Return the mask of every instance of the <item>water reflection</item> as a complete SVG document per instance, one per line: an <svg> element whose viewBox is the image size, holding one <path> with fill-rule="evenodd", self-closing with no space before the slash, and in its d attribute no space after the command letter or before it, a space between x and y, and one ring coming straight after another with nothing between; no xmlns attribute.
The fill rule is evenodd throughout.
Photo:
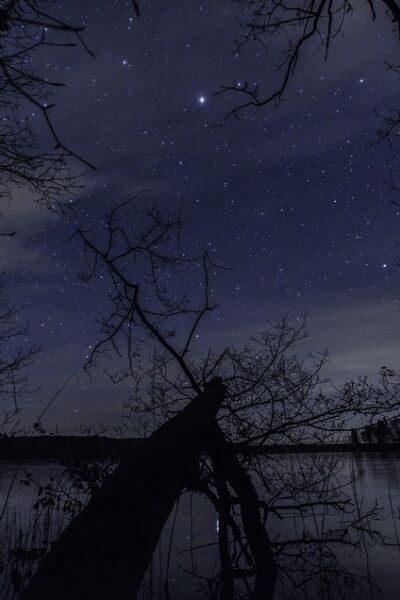
<svg viewBox="0 0 400 600"><path fill-rule="evenodd" d="M168 572L168 586L172 598L205 598L209 582L218 572L218 547L217 543L218 522L213 506L204 496L184 494L180 502L174 529L172 515L165 528L141 594L142 600L165 597L164 583ZM400 453L361 453L337 455L332 460L340 462L340 471L343 481L348 480L353 472L357 478L356 494L363 507L368 509L378 498L381 510L376 526L383 533L396 541L396 535L400 530L399 510L400 502ZM26 529L32 519L32 507L36 500L37 488L23 483L29 474L39 485L46 485L50 477L57 479L63 473L60 466L41 463L21 465L15 477L16 465L10 464L0 465L0 513L6 504L5 515L18 515L19 526ZM395 548L383 548L376 544L371 547L367 538L363 547L355 552L351 549L341 550L340 557L342 564L361 575L369 572L374 582L381 588L380 593L368 587L362 598L398 600L400 587L399 551ZM280 469L297 473L308 459L307 455L275 455L272 460ZM304 525L291 519L288 513L283 520L277 518L268 520L270 535L288 535L290 529L297 530ZM291 596L295 600L316 600L321 597L309 587L306 593L302 588ZM315 527L321 528L321 518L325 528L335 527L329 514L310 514L310 518L317 519ZM358 597L357 590L345 589L331 596L348 600ZM169 567L166 560L170 553ZM3 518L2 527L7 520Z"/></svg>

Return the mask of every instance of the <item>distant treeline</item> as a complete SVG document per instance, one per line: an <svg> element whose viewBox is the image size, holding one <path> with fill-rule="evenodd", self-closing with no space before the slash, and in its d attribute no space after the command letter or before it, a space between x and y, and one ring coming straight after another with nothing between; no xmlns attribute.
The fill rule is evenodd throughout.
<svg viewBox="0 0 400 600"><path fill-rule="evenodd" d="M118 439L99 436L70 436L46 435L25 437L0 435L0 460L60 460L67 459L90 460L117 459L134 449L142 442L139 438L132 438Z"/></svg>
<svg viewBox="0 0 400 600"><path fill-rule="evenodd" d="M100 436L65 436L53 435L23 436L12 436L0 435L0 460L25 461L33 460L58 461L69 460L88 461L117 460L138 447L143 441L139 438L127 438L119 439ZM383 420L373 425L351 432L351 443L309 443L285 445L261 446L249 446L245 444L235 444L236 451L240 454L257 453L265 454L328 453L353 452L359 450L364 452L379 451L400 450L400 422L395 423L397 428L393 427L393 422L388 423ZM393 432L398 433L396 438Z"/></svg>
<svg viewBox="0 0 400 600"><path fill-rule="evenodd" d="M400 418L396 418L389 420L382 418L376 422L365 426L361 430L352 429L351 434L351 442L356 445L367 444L387 445L400 444Z"/></svg>

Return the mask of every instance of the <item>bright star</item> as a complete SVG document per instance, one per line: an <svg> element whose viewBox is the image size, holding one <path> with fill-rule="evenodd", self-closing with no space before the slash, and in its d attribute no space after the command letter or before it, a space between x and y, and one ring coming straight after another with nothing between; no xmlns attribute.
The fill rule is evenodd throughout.
<svg viewBox="0 0 400 600"><path fill-rule="evenodd" d="M199 96L198 100L199 104L203 104L202 105L206 103L206 97L204 95L200 95L202 96Z"/></svg>

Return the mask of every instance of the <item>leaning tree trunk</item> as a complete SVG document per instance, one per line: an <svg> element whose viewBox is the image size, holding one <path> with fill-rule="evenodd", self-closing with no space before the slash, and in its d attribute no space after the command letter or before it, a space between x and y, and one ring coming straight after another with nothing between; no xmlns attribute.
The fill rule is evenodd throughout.
<svg viewBox="0 0 400 600"><path fill-rule="evenodd" d="M206 438L225 395L225 387L217 380L175 417L166 423L142 444L134 453L124 460L75 520L68 526L44 560L30 583L20 596L20 600L85 600L134 599L147 569L165 523L177 499L185 486L192 482L198 467L198 460Z"/></svg>
<svg viewBox="0 0 400 600"><path fill-rule="evenodd" d="M250 477L241 464L235 450L228 443L220 428L215 421L211 428L209 442L207 448L210 454L214 468L219 478L223 478L230 483L236 494L240 505L244 533L255 564L255 577L254 588L251 595L251 600L272 600L277 576L277 567L274 558L269 537L261 519L258 496L252 481ZM228 581L225 572L225 586Z"/></svg>

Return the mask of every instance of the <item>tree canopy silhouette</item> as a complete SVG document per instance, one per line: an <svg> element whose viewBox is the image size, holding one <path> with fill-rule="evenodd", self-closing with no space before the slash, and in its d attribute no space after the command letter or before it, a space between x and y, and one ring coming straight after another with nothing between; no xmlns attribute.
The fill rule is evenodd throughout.
<svg viewBox="0 0 400 600"><path fill-rule="evenodd" d="M74 158L88 166L92 166L66 144L53 121L52 114L54 107L52 90L64 86L63 82L50 80L41 74L40 61L36 57L43 48L53 49L61 47L67 48L79 44L89 51L81 36L82 27L63 21L56 15L51 3L41 0L9 0L2 3L0 14L0 106L2 114L2 125L0 135L0 197L10 198L15 187L26 187L34 199L49 208L54 208L61 204L63 196L78 187L77 177L71 171L69 159Z"/></svg>
<svg viewBox="0 0 400 600"><path fill-rule="evenodd" d="M242 350L228 345L221 350L207 352L203 358L195 349L196 336L213 307L209 270L217 268L206 253L192 259L182 252L180 242L181 220L154 209L139 211L136 198L123 202L106 215L98 232L76 231L86 252L87 270L81 277L88 283L98 277L109 282L110 313L101 319L101 334L85 365L90 371L97 367L108 373L115 384L128 377L134 389L128 408L155 423L154 431L143 441L143 446L123 460L115 472L56 543L23 595L24 600L73 594L76 599L87 597L88 590L95 589L99 599L117 584L120 595L137 590L170 510L185 488L205 495L215 508L219 522L218 538L220 561L219 574L208 583L219 597L227 600L244 588L248 597L264 599L311 582L326 599L336 586L353 584L357 576L340 563L334 547L358 548L364 541L364 532L382 542L381 536L373 527L377 506L362 508L345 488L339 460L331 455L314 455L304 459L297 473L287 469L275 452L282 446L341 441L346 433L363 427L362 418L370 421L398 414L400 395L400 381L391 371L382 371L379 385L364 379L336 388L321 376L325 355L297 358L294 348L306 335L304 322L292 323L286 317L276 324L269 324L262 335ZM278 523L294 514L303 523L301 529L275 531ZM319 511L337 520L334 528L314 527ZM190 285L185 273L199 273L201 285ZM110 556L118 557L113 568L98 568L110 561ZM174 278L187 282L187 290L174 286ZM132 561L141 568L132 569Z"/></svg>
<svg viewBox="0 0 400 600"><path fill-rule="evenodd" d="M268 82L257 84L239 81L224 85L221 90L221 94L234 93L234 107L226 113L225 118L236 115L249 108L259 108L278 103L283 99L292 78L297 73L300 60L307 60L307 47L315 48L315 42L326 61L337 39L345 34L351 39L351 30L346 29L354 13L367 10L373 22L383 12L393 25L393 35L400 39L400 6L396 0L366 0L356 3L349 0L275 0L238 0L238 4L243 10L243 16L239 18L239 33L235 39L235 45L237 52L253 43L260 45L267 53L274 43L283 42L283 61L276 67L281 74L279 82L275 87L268 88ZM244 99L235 102L235 96ZM397 69L396 65L389 65L393 69Z"/></svg>

